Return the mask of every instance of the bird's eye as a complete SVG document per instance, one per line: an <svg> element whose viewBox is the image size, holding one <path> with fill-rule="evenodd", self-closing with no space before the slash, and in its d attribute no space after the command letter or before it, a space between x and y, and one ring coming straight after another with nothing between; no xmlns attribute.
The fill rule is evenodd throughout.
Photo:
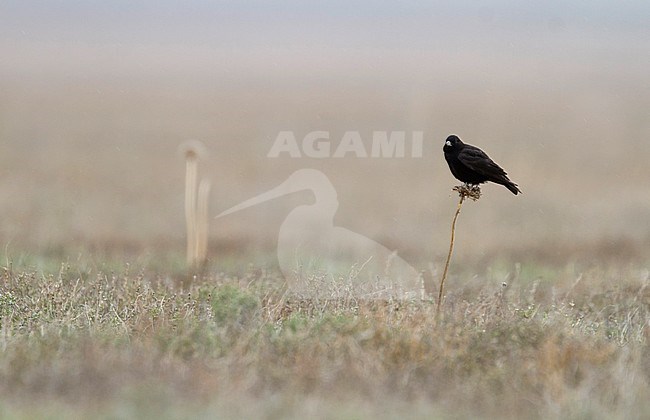
<svg viewBox="0 0 650 420"><path fill-rule="evenodd" d="M445 143L446 146L452 146L452 144L448 139Z"/></svg>

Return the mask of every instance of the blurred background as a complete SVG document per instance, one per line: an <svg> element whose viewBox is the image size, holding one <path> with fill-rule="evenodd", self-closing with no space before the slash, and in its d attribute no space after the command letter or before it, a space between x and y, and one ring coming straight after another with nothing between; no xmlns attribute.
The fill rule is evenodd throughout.
<svg viewBox="0 0 650 420"><path fill-rule="evenodd" d="M481 201L466 203L459 222L456 257L461 260L594 258L647 255L650 240L650 5L647 1L531 2L328 1L109 1L48 0L44 1L2 1L0 8L0 240L7 253L64 254L81 251L133 255L184 252L184 163L177 146L187 139L202 139L209 153L200 161L200 175L212 180L211 211L212 216L281 183L297 168L316 168L327 175L337 190L339 206L334 223L398 250L413 266L442 263L447 251L450 223L458 199L450 189L458 183L450 174L442 153L443 140L452 132L487 151L525 192L517 198L501 186L486 185ZM267 158L278 132L290 130L300 139L313 130L329 130L334 148L345 131L359 131L369 148L373 131L423 131L424 146L422 158L382 159ZM313 203L313 195L305 190L217 220L210 224L210 258L217 262L223 253L246 256L273 255L280 225L295 205Z"/></svg>

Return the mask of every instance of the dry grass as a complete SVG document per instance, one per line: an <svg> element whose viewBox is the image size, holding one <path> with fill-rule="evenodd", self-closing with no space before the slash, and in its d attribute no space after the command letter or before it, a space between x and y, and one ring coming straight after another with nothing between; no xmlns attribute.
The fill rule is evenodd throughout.
<svg viewBox="0 0 650 420"><path fill-rule="evenodd" d="M120 272L82 271L64 264L57 273L47 274L4 268L0 286L1 345L4 353L0 363L1 413L19 417L87 415L130 417L212 416L274 418L323 417L429 417L433 413L443 418L484 417L643 418L650 413L650 355L649 349L650 291L647 271L624 268L595 268L570 281L554 283L535 280L534 269L517 267L504 286L485 273L477 278L459 278L450 289L440 318L436 321L434 301L366 301L337 298L306 299L284 293L275 274L255 269L236 277L221 275L187 278L125 268Z"/></svg>

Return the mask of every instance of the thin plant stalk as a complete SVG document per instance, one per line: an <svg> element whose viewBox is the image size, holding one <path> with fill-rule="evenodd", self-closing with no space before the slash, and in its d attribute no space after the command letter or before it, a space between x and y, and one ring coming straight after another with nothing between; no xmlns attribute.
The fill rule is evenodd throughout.
<svg viewBox="0 0 650 420"><path fill-rule="evenodd" d="M450 243L449 250L445 264L443 273L440 285L438 298L437 305L437 313L439 313L441 307L445 282L447 275L453 250L455 238L455 232L456 222L460 213L462 205L465 199L465 195L461 194L459 202L455 213L452 222Z"/></svg>
<svg viewBox="0 0 650 420"><path fill-rule="evenodd" d="M198 188L197 211L196 229L197 227L196 238L197 262L202 264L206 261L207 257L208 229L209 225L208 215L209 209L209 197L211 185L209 180L205 179L202 179Z"/></svg>
<svg viewBox="0 0 650 420"><path fill-rule="evenodd" d="M193 265L196 261L197 249L196 209L197 195L197 185L198 159L195 153L189 151L186 155L186 174L185 197L185 210L187 234L187 261L189 265Z"/></svg>
<svg viewBox="0 0 650 420"><path fill-rule="evenodd" d="M465 198L469 198L476 202L481 196L481 191L479 185L473 185L466 184L454 187L453 190L459 193L460 199L455 213L453 217L451 229L451 234L449 250L440 284L436 313L439 314L442 303L445 281L447 276L455 240L455 233L456 223L461 210L461 208Z"/></svg>

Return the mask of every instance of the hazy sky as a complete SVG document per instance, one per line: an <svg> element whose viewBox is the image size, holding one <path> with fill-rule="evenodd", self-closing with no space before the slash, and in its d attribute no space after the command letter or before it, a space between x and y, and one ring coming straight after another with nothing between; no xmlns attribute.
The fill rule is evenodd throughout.
<svg viewBox="0 0 650 420"><path fill-rule="evenodd" d="M212 45L276 45L300 43L335 43L354 46L385 46L409 44L425 46L432 36L462 37L464 33L476 31L554 31L573 30L606 33L630 32L647 34L650 29L650 2L642 0L630 1L576 1L568 3L563 1L527 2L504 0L486 2L470 1L347 1L337 0L322 2L299 0L210 1L204 0L177 1L89 0L2 0L0 4L0 40L28 40L89 43L204 43Z"/></svg>

